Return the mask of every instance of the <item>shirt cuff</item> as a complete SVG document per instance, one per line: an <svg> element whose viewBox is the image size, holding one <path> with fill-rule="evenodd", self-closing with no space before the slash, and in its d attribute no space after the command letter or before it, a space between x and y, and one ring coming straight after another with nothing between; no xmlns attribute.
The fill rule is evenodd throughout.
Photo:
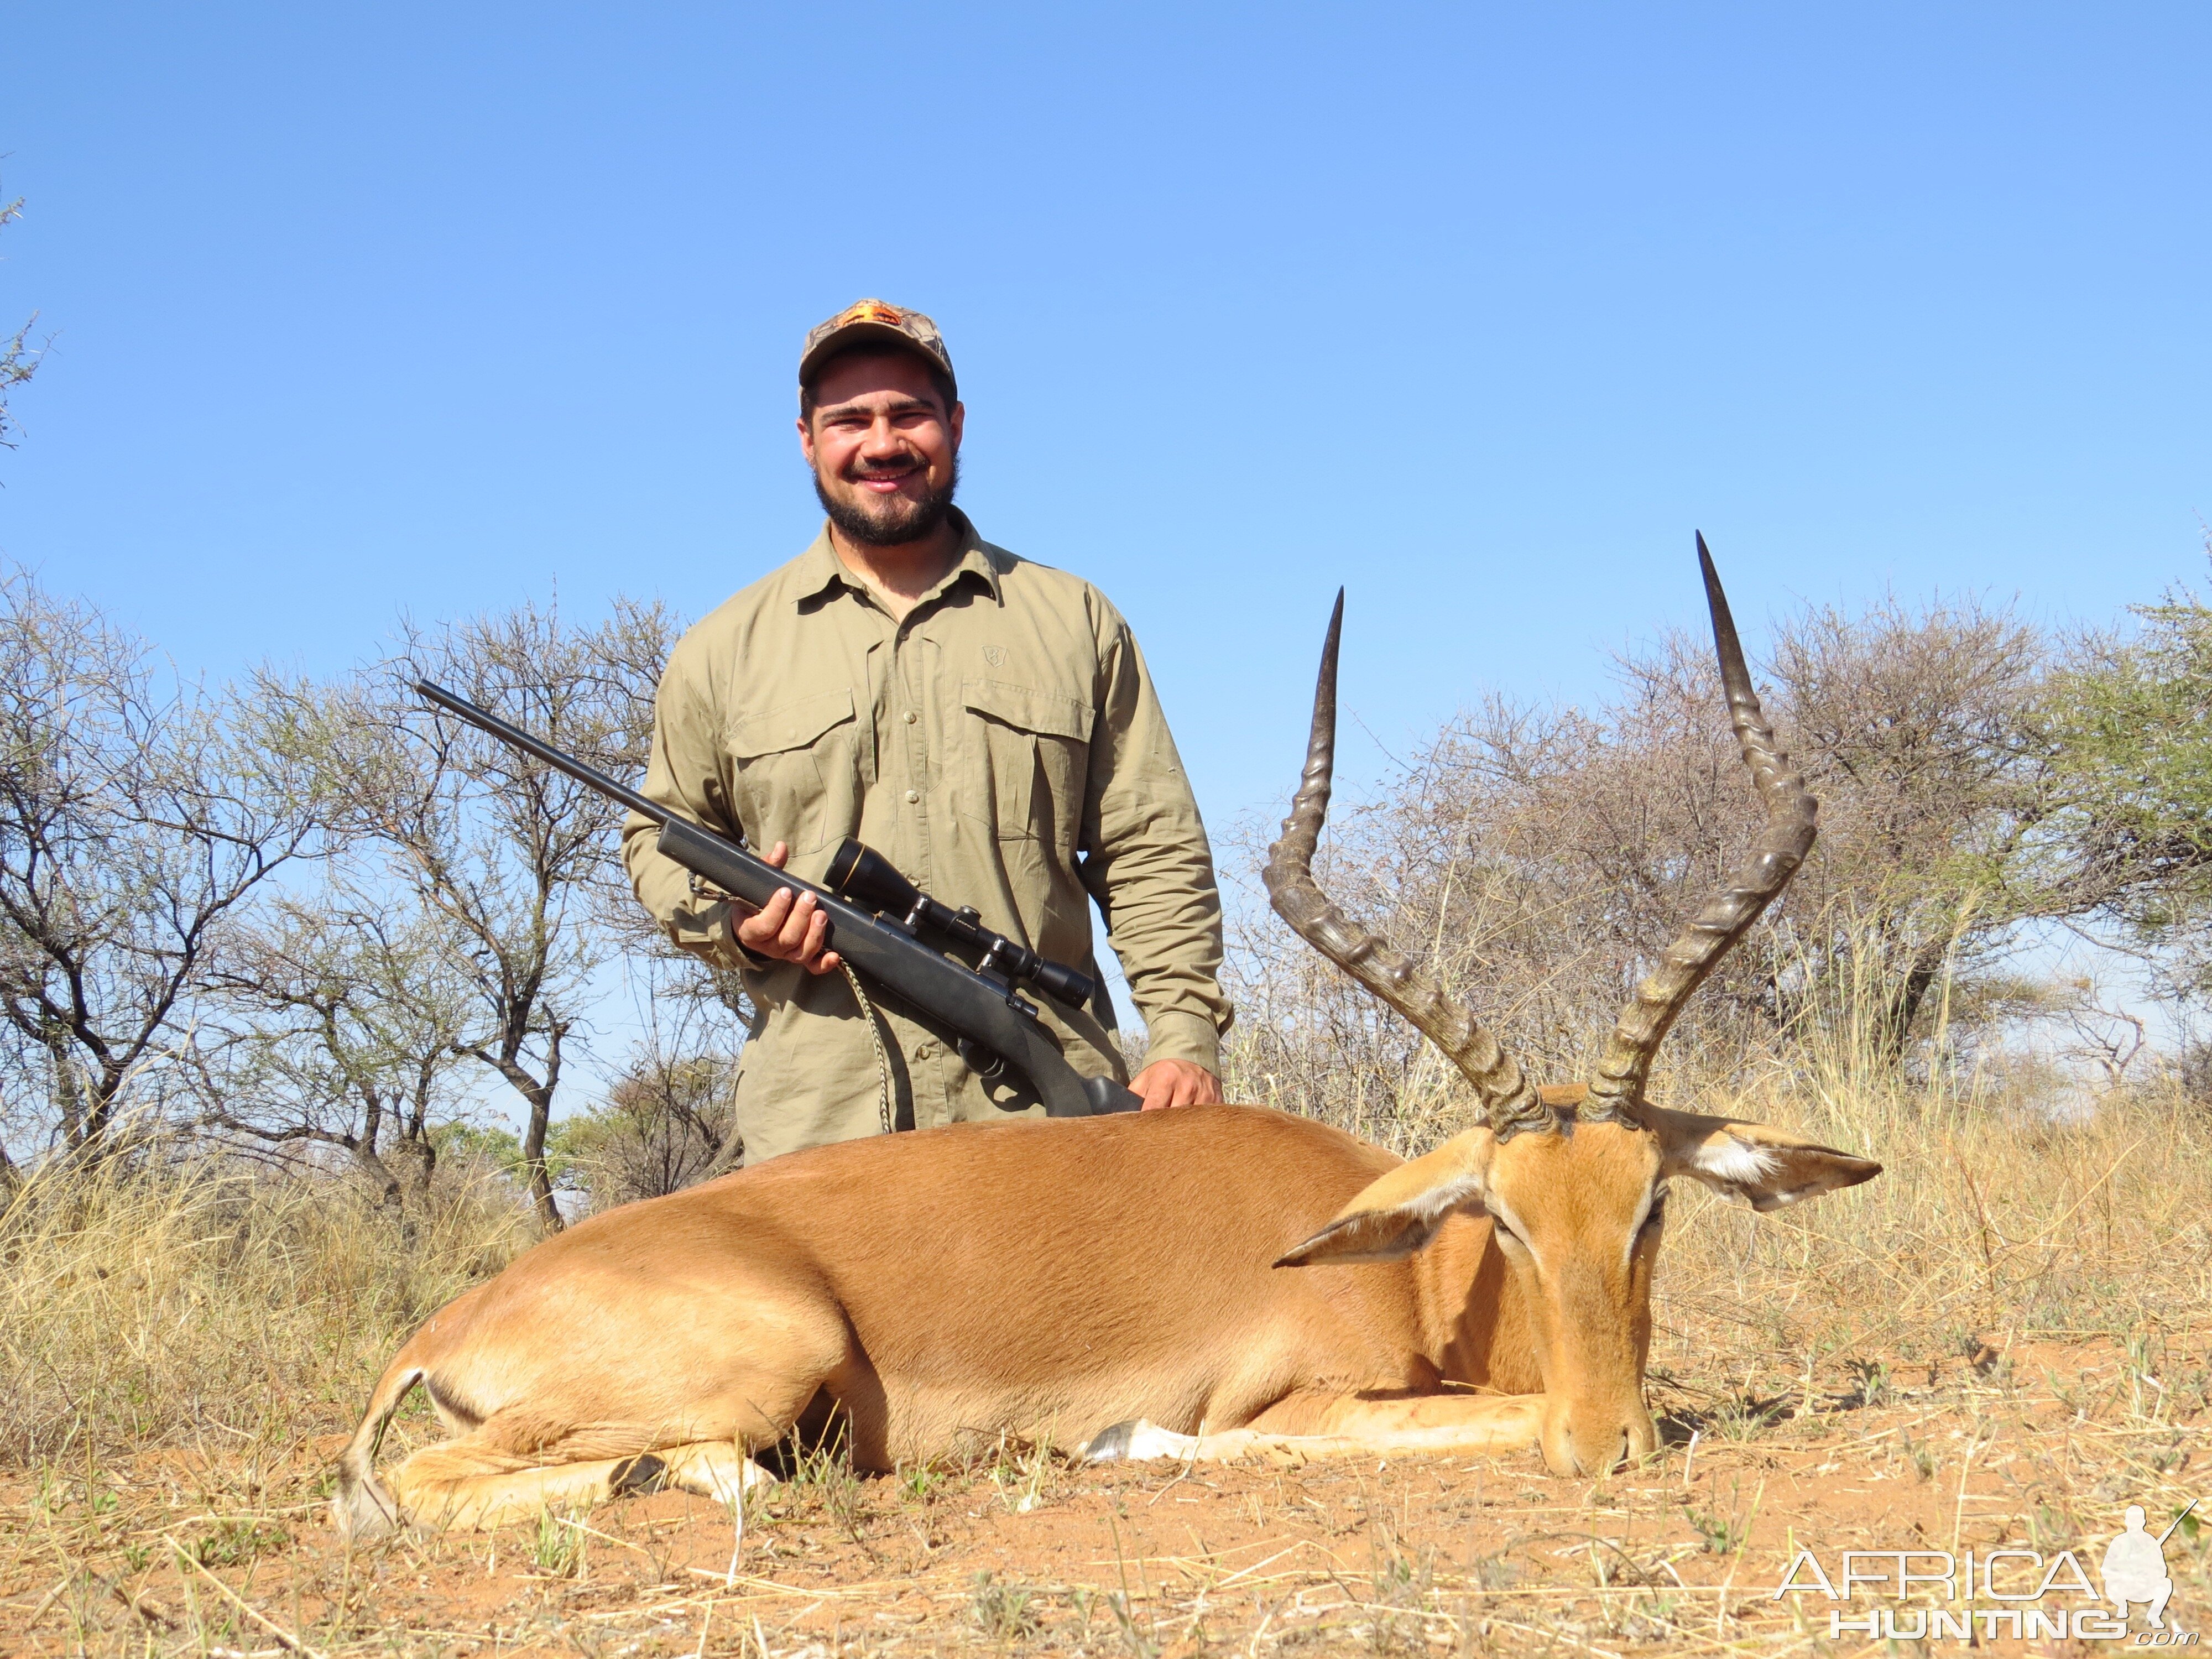
<svg viewBox="0 0 2212 1659"><path fill-rule="evenodd" d="M742 945L736 937L736 927L740 919L734 905L726 901L717 906L719 913L711 925L711 935L726 966L765 974L783 964L757 954Z"/></svg>
<svg viewBox="0 0 2212 1659"><path fill-rule="evenodd" d="M1211 1018L1202 1014L1181 1011L1169 1011L1146 1017L1146 1043L1144 1058L1146 1065L1162 1060L1176 1060L1195 1064L1218 1078L1220 1074L1220 1037Z"/></svg>

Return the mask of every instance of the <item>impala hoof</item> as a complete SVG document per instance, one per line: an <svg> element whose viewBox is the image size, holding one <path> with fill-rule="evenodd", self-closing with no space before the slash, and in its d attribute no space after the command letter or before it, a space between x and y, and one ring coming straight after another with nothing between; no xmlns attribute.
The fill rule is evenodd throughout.
<svg viewBox="0 0 2212 1659"><path fill-rule="evenodd" d="M658 1456L648 1453L640 1455L620 1464L611 1473L609 1480L610 1497L642 1496L653 1494L664 1489L667 1472L666 1464Z"/></svg>
<svg viewBox="0 0 2212 1659"><path fill-rule="evenodd" d="M1121 1461L1129 1456L1133 1441L1137 1433L1147 1425L1140 1419L1126 1419L1104 1429L1082 1449L1082 1462L1087 1465Z"/></svg>

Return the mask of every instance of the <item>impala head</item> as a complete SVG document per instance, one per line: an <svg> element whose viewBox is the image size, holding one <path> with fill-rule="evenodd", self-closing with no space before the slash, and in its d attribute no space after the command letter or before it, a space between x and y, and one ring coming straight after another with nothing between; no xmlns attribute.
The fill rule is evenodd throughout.
<svg viewBox="0 0 2212 1659"><path fill-rule="evenodd" d="M1759 1125L1653 1107L1644 1094L1656 1049L1696 988L1787 884L1814 841L1816 804L1776 743L1758 702L1717 574L1700 535L1698 544L1730 718L1769 820L1743 868L1694 918L1637 989L1607 1041L1593 1083L1539 1090L1477 1020L1425 971L1336 908L1314 882L1310 867L1331 790L1341 594L1325 643L1305 775L1264 873L1275 908L1305 939L1432 1040L1468 1080L1482 1105L1485 1122L1375 1182L1278 1265L1395 1260L1419 1249L1453 1212L1485 1214L1533 1312L1547 1400L1543 1454L1555 1473L1596 1472L1654 1449L1657 1436L1643 1397L1651 1281L1672 1182L1692 1179L1764 1212L1872 1178L1881 1165Z"/></svg>

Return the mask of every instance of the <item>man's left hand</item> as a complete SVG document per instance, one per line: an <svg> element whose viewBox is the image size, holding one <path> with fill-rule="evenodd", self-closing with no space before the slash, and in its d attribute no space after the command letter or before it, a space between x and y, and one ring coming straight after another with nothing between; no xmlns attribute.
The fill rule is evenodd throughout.
<svg viewBox="0 0 2212 1659"><path fill-rule="evenodd" d="M1213 1073L1193 1062L1165 1059L1148 1065L1131 1080L1130 1089L1140 1097L1144 1110L1220 1103L1223 1099L1218 1080Z"/></svg>

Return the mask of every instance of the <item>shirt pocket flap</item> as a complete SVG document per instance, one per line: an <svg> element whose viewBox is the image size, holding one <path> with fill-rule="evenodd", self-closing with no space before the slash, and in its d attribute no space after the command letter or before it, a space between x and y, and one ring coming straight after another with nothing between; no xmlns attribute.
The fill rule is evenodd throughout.
<svg viewBox="0 0 2212 1659"><path fill-rule="evenodd" d="M854 700L849 687L805 697L765 711L733 719L727 726L726 739L731 754L738 759L750 759L785 750L809 747L834 726L854 718Z"/></svg>
<svg viewBox="0 0 2212 1659"><path fill-rule="evenodd" d="M970 711L1029 732L1087 743L1092 733L1094 711L1089 704L1054 693L1033 690L999 681L972 679L963 682L963 703Z"/></svg>

